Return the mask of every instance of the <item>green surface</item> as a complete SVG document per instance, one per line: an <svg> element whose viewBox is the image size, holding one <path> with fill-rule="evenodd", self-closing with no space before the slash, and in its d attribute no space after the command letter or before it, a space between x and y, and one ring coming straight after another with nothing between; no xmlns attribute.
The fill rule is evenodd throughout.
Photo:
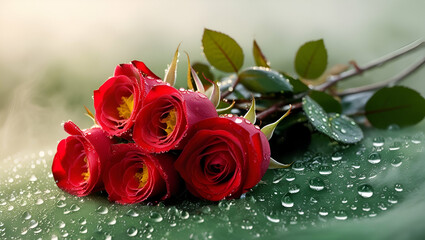
<svg viewBox="0 0 425 240"><path fill-rule="evenodd" d="M239 73L238 78L239 78L239 82L243 85L249 90L253 92L262 93L290 92L292 92L293 88L289 82L283 75L278 72L271 69L266 68L262 67L251 67L246 69Z"/></svg>
<svg viewBox="0 0 425 240"><path fill-rule="evenodd" d="M0 194L0 237L8 239L62 238L103 239L141 238L146 239L222 239L232 237L247 239L263 238L278 239L285 237L289 239L357 239L363 237L370 239L414 239L425 234L422 224L425 219L423 213L425 209L424 160L425 133L407 129L396 131L368 131L370 135L357 145L340 145L330 141L322 135L315 135L311 147L304 153L291 157L295 162L290 169L269 170L259 184L239 200L224 200L218 203L205 202L194 199L178 201L172 204L146 205L139 204L123 206L108 202L105 195L99 194L81 198L75 197L63 192L56 187L50 171L50 166L54 152L44 151L28 155L15 155L4 159L14 163L12 168L1 169L2 190Z"/></svg>
<svg viewBox="0 0 425 240"><path fill-rule="evenodd" d="M326 49L324 43L323 39L319 39L321 40L311 41L306 43L301 46L298 50L295 57L295 69L298 75L303 78L308 79L315 79L319 77L326 69L327 63L327 58L328 58Z"/></svg>

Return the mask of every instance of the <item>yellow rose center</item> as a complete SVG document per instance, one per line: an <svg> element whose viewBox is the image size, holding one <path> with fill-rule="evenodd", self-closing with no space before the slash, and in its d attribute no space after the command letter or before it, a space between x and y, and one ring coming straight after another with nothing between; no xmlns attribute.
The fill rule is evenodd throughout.
<svg viewBox="0 0 425 240"><path fill-rule="evenodd" d="M90 177L89 166L88 161L86 156L84 159L85 164L86 162L87 172L84 172L80 175L83 176L84 181L88 181L89 177Z"/></svg>
<svg viewBox="0 0 425 240"><path fill-rule="evenodd" d="M166 128L163 128L163 129L167 134L167 136L171 134L173 131L175 127L177 119L176 110L174 109L172 109L165 118L161 119L160 122L166 124Z"/></svg>
<svg viewBox="0 0 425 240"><path fill-rule="evenodd" d="M136 180L139 181L139 185L138 188L143 188L146 184L149 176L147 167L145 166L147 165L143 165L143 167L142 172L137 172L135 175Z"/></svg>
<svg viewBox="0 0 425 240"><path fill-rule="evenodd" d="M124 119L129 119L133 110L134 101L133 96L133 95L128 96L130 97L122 97L122 102L117 109L120 117Z"/></svg>

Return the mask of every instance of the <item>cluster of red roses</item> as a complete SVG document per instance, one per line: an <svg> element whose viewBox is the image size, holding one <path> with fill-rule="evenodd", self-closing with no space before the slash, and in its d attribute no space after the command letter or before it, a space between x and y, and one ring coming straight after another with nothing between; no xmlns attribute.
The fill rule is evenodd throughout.
<svg viewBox="0 0 425 240"><path fill-rule="evenodd" d="M84 196L95 191L106 190L111 201L123 204L128 204L146 201L162 201L181 193L185 188L196 197L216 201L226 198L238 198L259 182L268 167L270 159L270 149L267 137L255 126L246 119L230 114L219 117L213 103L202 93L189 90L177 89L164 82L145 66L144 62L134 61L129 64L122 64L116 67L114 76L108 79L99 89L94 91L94 101L96 126L83 131L70 121L64 123L64 130L71 135L59 142L52 166L53 175L58 187L73 195Z"/></svg>

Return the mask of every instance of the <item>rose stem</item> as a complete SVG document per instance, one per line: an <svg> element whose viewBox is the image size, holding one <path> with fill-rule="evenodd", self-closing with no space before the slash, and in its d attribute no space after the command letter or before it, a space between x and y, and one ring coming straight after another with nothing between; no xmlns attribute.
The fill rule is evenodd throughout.
<svg viewBox="0 0 425 240"><path fill-rule="evenodd" d="M354 88L347 89L341 92L337 93L337 95L342 97L347 95L354 94L362 92L370 91L382 88L388 86L393 86L397 84L403 80L408 76L413 73L417 70L423 65L425 64L425 56L423 59L412 65L407 69L394 77L383 82L372 84Z"/></svg>
<svg viewBox="0 0 425 240"><path fill-rule="evenodd" d="M339 74L339 75L329 77L327 82L324 83L313 88L314 90L323 91L327 89L340 81L362 74L363 72L383 65L386 63L396 59L399 57L422 47L425 46L425 42L423 40L419 40L411 44L401 48L379 59L373 61L369 63L362 67L358 67L358 66L353 69L348 70Z"/></svg>

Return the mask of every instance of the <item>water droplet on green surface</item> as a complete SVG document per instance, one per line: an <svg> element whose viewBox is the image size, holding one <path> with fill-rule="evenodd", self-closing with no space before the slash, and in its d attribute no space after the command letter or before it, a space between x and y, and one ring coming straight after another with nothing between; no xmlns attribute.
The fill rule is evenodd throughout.
<svg viewBox="0 0 425 240"><path fill-rule="evenodd" d="M379 153L375 152L371 153L368 157L368 162L372 164L377 164L381 161L381 157Z"/></svg>
<svg viewBox="0 0 425 240"><path fill-rule="evenodd" d="M312 190L319 191L323 190L325 186L325 185L322 179L321 179L317 177L312 179L309 182L309 186Z"/></svg>
<svg viewBox="0 0 425 240"><path fill-rule="evenodd" d="M282 197L281 202L282 206L287 207L285 208L290 208L294 206L294 202L290 196L288 195L286 195Z"/></svg>
<svg viewBox="0 0 425 240"><path fill-rule="evenodd" d="M161 214L157 212L151 212L149 216L150 219L155 222L160 222L164 219L163 218Z"/></svg>
<svg viewBox="0 0 425 240"><path fill-rule="evenodd" d="M373 193L373 189L372 186L371 186L367 184L363 184L358 187L358 193L360 196L364 198L368 198L372 197Z"/></svg>

